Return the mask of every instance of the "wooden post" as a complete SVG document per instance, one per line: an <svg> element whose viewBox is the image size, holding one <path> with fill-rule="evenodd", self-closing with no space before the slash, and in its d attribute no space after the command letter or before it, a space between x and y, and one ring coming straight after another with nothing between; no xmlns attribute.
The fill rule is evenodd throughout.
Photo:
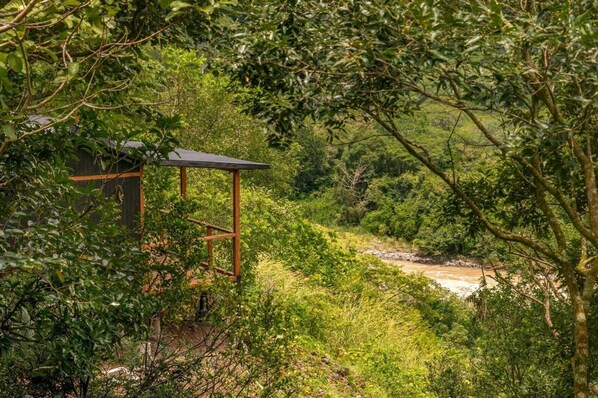
<svg viewBox="0 0 598 398"><path fill-rule="evenodd" d="M208 240L207 242L208 256L209 256L208 260L208 264L209 268L212 268L213 266L213 242L212 240ZM207 227L207 235L208 237L212 235L212 229L211 227Z"/></svg>
<svg viewBox="0 0 598 398"><path fill-rule="evenodd" d="M183 200L187 200L187 169L185 166L181 166L180 169L180 193Z"/></svg>
<svg viewBox="0 0 598 398"><path fill-rule="evenodd" d="M143 215L145 204L144 198L143 181L143 169L144 165L142 162L140 165L139 176L139 180L140 200L140 213L142 217Z"/></svg>
<svg viewBox="0 0 598 398"><path fill-rule="evenodd" d="M143 175L143 171L144 165L142 162L139 167L139 216L138 220L139 220L138 230L140 231L139 238L143 235L145 231L144 218L145 198L144 198Z"/></svg>
<svg viewBox="0 0 598 398"><path fill-rule="evenodd" d="M238 281L241 273L241 265L240 252L241 248L240 244L241 240L240 231L240 170L233 170L233 229L234 234L233 241L233 272Z"/></svg>

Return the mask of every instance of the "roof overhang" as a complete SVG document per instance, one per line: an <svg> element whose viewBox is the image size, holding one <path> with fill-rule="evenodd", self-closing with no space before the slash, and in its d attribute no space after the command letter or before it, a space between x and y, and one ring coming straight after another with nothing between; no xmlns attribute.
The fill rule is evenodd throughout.
<svg viewBox="0 0 598 398"><path fill-rule="evenodd" d="M219 155L179 148L177 148L168 154L167 158L160 161L160 165L167 166L185 167L206 168L210 168L228 170L248 170L269 169L270 165L263 163L254 162L247 160L237 159ZM143 148L144 143L136 141L128 141L118 144L112 142L111 146L125 153L135 149Z"/></svg>

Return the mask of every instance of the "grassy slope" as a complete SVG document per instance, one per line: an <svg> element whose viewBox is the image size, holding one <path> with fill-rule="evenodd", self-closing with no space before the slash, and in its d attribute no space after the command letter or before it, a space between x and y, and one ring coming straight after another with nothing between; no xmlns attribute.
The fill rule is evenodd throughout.
<svg viewBox="0 0 598 398"><path fill-rule="evenodd" d="M257 281L262 288L273 291L286 309L293 314L293 328L296 334L294 366L298 397L433 397L426 390L426 362L443 351L443 344L431 324L438 322L438 314L429 312L443 299L445 293L433 288L422 278L408 276L370 256L364 256L350 252L358 260L346 270L334 285L323 284L317 272L306 273L281 261L266 259L261 261L256 271ZM329 240L332 250L346 251L343 247L348 241Z"/></svg>
<svg viewBox="0 0 598 398"><path fill-rule="evenodd" d="M371 256L357 254L354 246L364 248L371 237L357 234L336 233L305 220L300 216L295 203L273 198L262 190L245 187L242 205L244 256L246 262L261 259L252 272L260 289L273 291L290 322L279 328L288 328L287 336L295 336L292 347L294 354L291 378L297 393L292 396L315 397L388 397L423 398L434 397L427 390L427 362L445 350L443 339L464 310L443 291L436 288L425 277L409 276ZM199 213L211 214L209 206L227 207L226 197L209 195L204 190L204 196L211 199ZM395 244L381 240L380 244Z"/></svg>

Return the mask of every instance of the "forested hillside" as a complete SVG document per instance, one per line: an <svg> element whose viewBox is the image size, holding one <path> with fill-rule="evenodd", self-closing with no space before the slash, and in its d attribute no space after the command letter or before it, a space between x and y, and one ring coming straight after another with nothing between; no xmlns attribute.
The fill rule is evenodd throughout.
<svg viewBox="0 0 598 398"><path fill-rule="evenodd" d="M596 14L594 3L464 1L459 5L442 1L191 1L10 0L0 5L0 397L246 397L581 398L598 397L598 243L598 202L595 178ZM407 252L436 260L459 258L483 268L475 293L459 296L420 274L404 272L400 265L365 253L370 249ZM268 164L270 169L241 170L240 192L234 188L235 169L167 166L176 147ZM138 178L139 208L133 230L123 222L123 208L132 198L122 182L123 175ZM241 277L219 268L235 264L236 194L240 196ZM88 157L102 174L93 179L75 178L79 162ZM133 158L143 163L142 171L118 169Z"/></svg>

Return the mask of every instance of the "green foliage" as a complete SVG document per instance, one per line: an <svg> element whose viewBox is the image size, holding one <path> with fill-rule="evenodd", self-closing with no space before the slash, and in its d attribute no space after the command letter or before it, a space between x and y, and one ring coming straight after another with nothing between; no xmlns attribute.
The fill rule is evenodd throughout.
<svg viewBox="0 0 598 398"><path fill-rule="evenodd" d="M21 149L0 163L3 178L2 193L3 208L0 216L4 226L0 234L0 284L0 315L3 327L0 333L0 380L12 380L10 391L17 395L52 396L58 394L86 396L90 382L104 361L112 357L115 347L126 335L138 339L144 336L144 319L155 310L155 301L142 292L145 255L141 253L127 232L115 224L117 211L113 203L105 201L97 192L86 192L94 211L85 211L87 204L81 205L82 191L70 184L64 162L53 160L55 147L45 136L27 145L15 145L11 150Z"/></svg>
<svg viewBox="0 0 598 398"><path fill-rule="evenodd" d="M94 381L94 396L121 397L124 391L126 397L140 396L153 398L166 397L184 398L202 396L226 397L234 394L261 397L287 396L293 392L295 385L288 364L292 337L287 327L289 315L272 294L254 289L240 289L226 280L213 280L208 284L204 284L198 289L184 289L181 294L198 297L200 290L210 295L210 310L204 314L201 322L189 320L175 323L168 314L169 321L164 322L162 332L151 343L158 354L152 357L131 347L121 362L128 371L111 377L99 376ZM177 301L182 305L185 297Z"/></svg>
<svg viewBox="0 0 598 398"><path fill-rule="evenodd" d="M409 242L415 238L422 223L422 217L428 213L428 209L434 202L432 184L425 180L425 176L417 176L410 174L404 174L399 177L394 177L387 176L373 180L368 188L367 195L372 209L364 218L361 223L366 229L380 234L394 236Z"/></svg>
<svg viewBox="0 0 598 398"><path fill-rule="evenodd" d="M422 253L438 255L476 255L479 243L470 221L471 215L456 207L456 199L441 183L436 177L421 168L397 142L382 134L371 126L354 123L347 125L347 131L331 144L314 131L311 140L317 143L320 157L317 164L307 158L307 166L302 162L300 167L312 170L318 163L322 172L322 165L329 165L326 180L319 177L320 185L312 185L309 196L302 198L303 214L312 221L325 225L358 225L373 233L395 237L409 243L414 243ZM469 159L470 148L464 143L457 143L447 148L447 139L454 129L462 138L475 142L476 138L471 131L472 125L458 118L454 113L438 107L430 106L411 117L403 119L403 124L413 139L426 143L434 154L440 157L443 169L450 170L453 164L451 158L458 158L471 164L474 160ZM300 132L296 139L301 143L305 141L305 132ZM297 192L302 192L301 185L296 185ZM304 184L298 180L296 184Z"/></svg>
<svg viewBox="0 0 598 398"><path fill-rule="evenodd" d="M354 250L341 247L333 232L317 228L298 217L293 205L267 199L259 192L248 192L246 202L244 239L248 244L247 251L260 250L259 256L263 259L253 272L259 285L273 291L291 316L289 326L296 337L297 367L310 370L298 389L306 397L322 389L330 394L349 397L359 393L368 396L407 396L426 397L425 367L420 366L439 349L437 336L449 338L467 333L462 325L466 324L469 315L460 303L422 277L407 276L393 266L387 265L372 257L359 256ZM336 381L329 385L318 380L321 373Z"/></svg>
<svg viewBox="0 0 598 398"><path fill-rule="evenodd" d="M570 385L573 377L568 358L569 353L574 347L571 333L554 334L555 330L568 330L568 325L571 321L566 306L557 301L551 301L551 317L555 326L552 331L545 323L536 321L545 316L544 309L536 303L522 300L520 294L511 288L506 286L480 292L476 299L477 314L476 318L477 338L472 352L452 349L441 357L430 363L430 387L440 397L467 397L471 396L490 397L500 396L511 397L571 397ZM524 288L520 282L519 287Z"/></svg>
<svg viewBox="0 0 598 398"><path fill-rule="evenodd" d="M148 207L144 223L145 243L172 242L171 247L139 252L139 245L127 231L118 226L118 208L113 201L105 199L99 190L77 189L68 178L69 172L65 165L81 142L111 159L100 143L112 124L90 115L94 123L84 131L98 138L97 142L84 134L71 139L69 129L54 130L29 137L12 145L0 164L1 170L2 219L4 227L0 239L2 249L0 282L4 284L0 298L0 315L4 326L0 338L0 391L15 395L52 396L56 394L79 396L117 396L122 390L133 396L195 396L200 391L223 395L242 392L258 396L271 396L293 388L285 376L288 359L287 344L291 336L285 329L286 315L271 297L252 288L249 282L238 290L227 280L190 288L189 272L206 283L206 275L196 264L205 259L205 245L198 244L199 231L180 219L182 215L220 206L215 216L230 208L229 197L217 194L217 189L231 182L228 174L217 174L217 179L200 181L214 193L215 203L204 195L205 202L182 202L177 199L176 183L164 168L148 173L145 186ZM154 338L150 320L158 313L164 313L164 327L168 332L177 329L196 314L199 291L208 291L215 302L207 321L211 327L208 341L184 343L174 332L173 341L158 341L160 355L152 357L147 349L139 350L138 345ZM113 364L126 366L124 376L106 377L104 371ZM256 252L247 251L247 271L256 261ZM160 153L169 146L149 145L149 150ZM223 340L239 342L225 350L220 347ZM160 208L173 210L168 216L159 213ZM221 362L214 364L211 359L216 351ZM154 132L150 130L145 136L150 141ZM15 385L15 374L20 382Z"/></svg>
<svg viewBox="0 0 598 398"><path fill-rule="evenodd" d="M568 397L574 377L578 396L586 396L588 380L596 380L596 261L598 204L593 179L596 74L593 2L461 2L458 11L452 2L258 1L237 2L171 1L122 1L6 2L0 27L0 223L0 393L15 396L266 396L299 395L429 397ZM173 170L150 168L146 176L147 212L144 218L145 253L119 224L117 207L97 191L72 186L65 163L81 143L99 153L104 139L141 137L157 159L174 146L173 131L183 147L271 163L270 172L245 174L242 209L244 277L239 287L203 272L197 264L207 258L201 232L181 219L189 215L225 226L230 223L230 174L190 170L189 201L179 201ZM333 233L307 222L294 204L279 197L303 197L304 213L323 223L337 222L404 239L431 253L490 253L526 279L518 287L532 300L523 300L507 287L479 294L474 326L464 305L424 278L410 276L341 244ZM195 52L174 47L172 43L201 44L209 36L235 80L205 72L208 62ZM192 321L200 292L208 292L212 306L202 324ZM480 246L473 236L486 228L509 244ZM218 264L230 263L230 249L223 244L215 249ZM106 377L105 368L117 364L127 366L123 376ZM156 336L149 326L162 312L165 332ZM509 262L511 243L530 263ZM264 119L275 125L277 134L267 146ZM52 117L43 123L30 120L34 112ZM226 91L239 80L245 87L233 95ZM244 102L259 121L242 112L237 103ZM584 329L592 342L584 355ZM550 316L555 325L546 327L541 319ZM305 126L305 116L318 122ZM329 142L322 128L337 140ZM297 142L285 139L293 131Z"/></svg>
<svg viewBox="0 0 598 398"><path fill-rule="evenodd" d="M143 93L149 101L155 101L156 90L160 92L160 98L164 103L160 109L167 115L175 116L181 121L176 136L182 147L211 153L271 164L271 169L264 171L244 173L244 181L265 186L280 195L288 195L293 193L292 183L299 169L298 159L304 151L300 145L292 144L285 148L275 148L266 144L267 136L264 124L245 114L234 104L242 95L233 95L227 91L229 80L225 77L206 72L206 60L198 56L196 52L173 47L161 49L151 47L146 50L151 57L144 63L144 72L140 78L148 86Z"/></svg>
<svg viewBox="0 0 598 398"><path fill-rule="evenodd" d="M294 186L295 191L298 197L304 197L332 184L332 174L331 155L326 143L325 137L323 137L315 126L309 126L312 128L305 128L298 131L295 135L293 141L298 143L302 149L300 154L298 171L295 177Z"/></svg>
<svg viewBox="0 0 598 398"><path fill-rule="evenodd" d="M520 299L517 293L505 289L480 300L487 300L485 318L481 323L482 335L480 345L481 353L480 358L485 374L484 384L511 397L563 397L571 395L570 388L572 377L568 355L572 348L571 334L562 335L557 338L551 334L546 324L537 322L543 315L543 308ZM559 330L570 330L567 309L559 303L553 302L551 315Z"/></svg>
<svg viewBox="0 0 598 398"><path fill-rule="evenodd" d="M300 271L291 272L285 265L269 261L258 266L258 282L273 290L292 316L293 332L296 336L294 366L307 373L299 380L301 396L312 396L320 391L335 396L407 396L425 397L425 369L420 366L424 358L436 349L436 340L419 318L417 312L411 310L389 295L377 293L374 285L361 286L359 281L348 276L339 279L340 286L322 286L324 278L316 273L306 276Z"/></svg>
<svg viewBox="0 0 598 398"><path fill-rule="evenodd" d="M395 296L363 281L372 262L338 246L327 231L322 231L305 222L291 203L277 200L277 196L294 195L296 184L303 193L328 182L330 165L319 157L326 148L308 137L276 149L265 144L264 125L244 114L232 103L244 97L227 93L228 79L203 72L204 60L192 52L170 47L159 49L146 44L158 38L184 42L186 34L202 34L220 2L206 9L202 3L163 1L158 3L92 2L82 4L72 2L46 7L36 3L23 21L0 27L8 30L0 59L0 95L3 103L0 158L1 231L0 304L0 392L16 396L171 396L230 395L277 396L293 393L294 385L307 385L289 367L289 354L315 348L335 357L340 390L346 378L355 392L366 379L369 395L425 396L424 373L417 348L404 353L402 343L428 348L437 342L427 323L432 311L421 320L418 311L397 301ZM189 195L198 199L181 202L176 197L176 182L171 170L148 168L144 182L147 204L143 221L144 253L126 230L118 226L118 207L98 190L76 188L69 180L65 164L81 144L111 160L102 143L106 139L143 139L147 151L159 158L174 145L173 129L184 147L271 163L272 171L244 175L243 216L244 280L238 288L216 277L208 280L197 264L205 259L205 245L198 241L201 233L180 219L188 214L224 225L230 220L229 174L191 171ZM291 276L322 294L318 300L289 299L252 282L263 277L257 263L265 256L284 264L277 276ZM199 293L208 291L212 308L201 325L193 322ZM187 326L199 336L209 327L208 339L199 341L184 335ZM31 112L50 116L47 124L29 121ZM215 249L220 263L231 260L225 246ZM156 337L153 322L161 313L164 332ZM106 369L122 365L122 374L107 377ZM10 2L5 11L19 11L20 3ZM299 174L300 159L312 169ZM168 23L175 24L167 33L157 34ZM404 327L419 331L415 336L406 335ZM388 337L370 333L370 329L379 329ZM201 282L192 288L190 276ZM407 318L399 324L396 319L404 314ZM333 302L341 296L343 307Z"/></svg>
<svg viewBox="0 0 598 398"><path fill-rule="evenodd" d="M271 192L248 183L244 185L242 200L243 280L246 287L255 286L272 294L286 317L273 324L285 338L292 338L289 384L297 388L296 395L312 396L321 390L340 396L406 396L427 397L426 369L423 365L439 348L437 336L453 336L462 331L468 315L458 302L449 299L445 292L430 285L426 278L408 276L372 257L360 257L354 250L342 248L331 231L318 228L302 218L295 204L272 196ZM216 172L189 174L189 203L176 205L176 174L158 168L146 174L148 207L157 203L172 209L172 216L182 209L197 218L214 216L207 221L226 226L230 221L230 176ZM185 229L174 225L170 236L179 235L184 242ZM152 195L150 188L162 183L163 189L154 188L154 192L170 192L170 196Z"/></svg>
<svg viewBox="0 0 598 398"><path fill-rule="evenodd" d="M215 8L203 7L203 1L186 2L167 0L149 3L130 0L81 2L76 0L47 3L32 1L25 6L19 0L3 1L2 13L6 18L0 26L0 142L0 156L4 154L10 144L48 129L50 125L79 119L78 112L109 111L123 119L139 118L151 109L140 97L130 91L142 66L140 62L144 55L140 45L162 38L172 42L187 43L190 34L198 38L208 30L210 17ZM36 114L51 117L49 125L35 126L30 125L30 116ZM211 2L214 7L222 4Z"/></svg>
<svg viewBox="0 0 598 398"><path fill-rule="evenodd" d="M343 221L340 219L340 215L338 210L339 204L333 190L329 189L326 189L322 192L316 192L298 202L303 216L313 222L318 224L327 226L342 225Z"/></svg>
<svg viewBox="0 0 598 398"><path fill-rule="evenodd" d="M560 2L466 1L457 3L442 1L360 2L341 0L334 2L258 0L246 2L233 10L228 28L219 30L218 53L226 62L226 66L242 85L253 90L254 96L247 100L247 110L270 121L278 135L285 135L308 118L320 121L334 134L334 129L346 127L354 121L373 122L398 141L408 153L451 188L464 212L478 220L467 225L469 231L487 231L515 254L526 259L541 277L560 281L570 300L576 346L572 362L575 382L571 385L576 397L584 398L590 394L590 377L596 364L589 357L588 323L596 311L591 300L598 288L596 277L598 270L598 195L596 187L596 94L598 83L595 59L597 14L595 1ZM424 137L416 137L402 124L429 102L457 112L455 127L462 115L473 124L481 140L472 143L469 155L479 158L484 170L471 171L466 158L454 155L459 136L453 127L446 138L448 156L439 155ZM446 245L447 236L440 236L442 245ZM352 196L360 189L353 185Z"/></svg>

